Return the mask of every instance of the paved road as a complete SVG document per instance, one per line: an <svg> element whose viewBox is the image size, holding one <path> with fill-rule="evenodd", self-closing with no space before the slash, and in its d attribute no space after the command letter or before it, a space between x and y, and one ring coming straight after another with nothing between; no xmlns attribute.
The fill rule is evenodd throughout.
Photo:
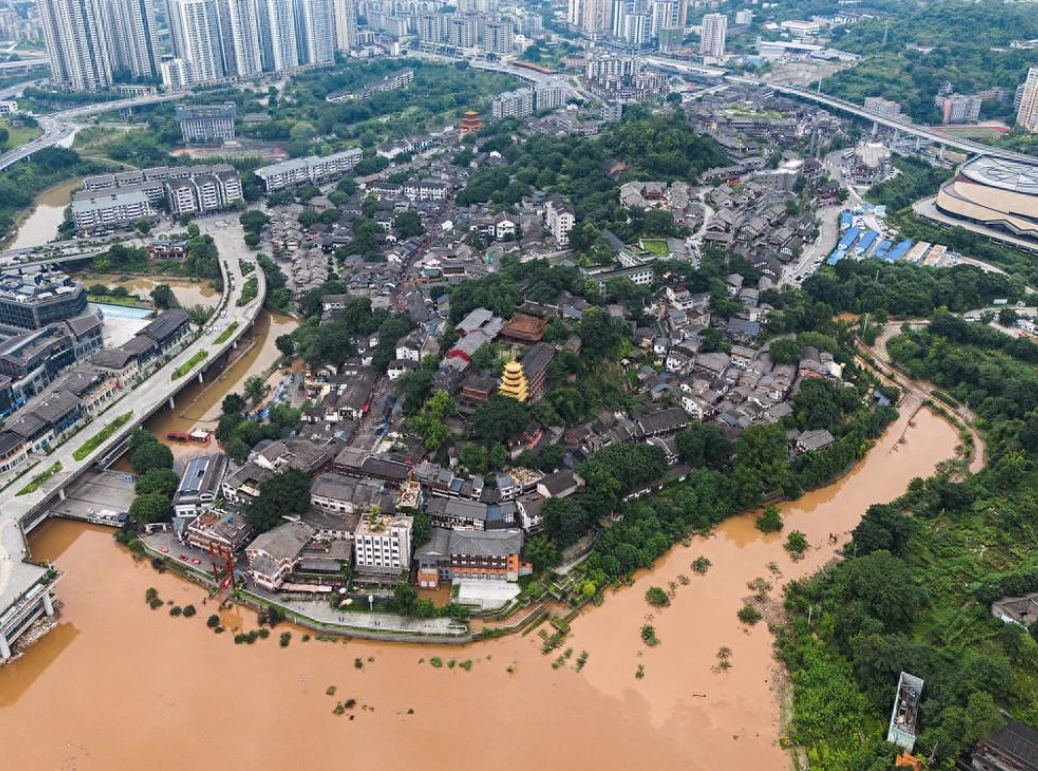
<svg viewBox="0 0 1038 771"><path fill-rule="evenodd" d="M842 207L838 206L823 207L818 211L819 229L819 237L804 249L799 260L786 266L779 283L780 287L796 283L813 274L825 257L832 252L839 240L839 217Z"/></svg>
<svg viewBox="0 0 1038 771"><path fill-rule="evenodd" d="M36 117L39 123L44 130L44 134L38 138L0 156L0 171L19 161L24 160L42 149L57 145L68 138L76 129L72 124L75 120L89 115L116 110L120 110L182 99L188 92L148 96L87 105L56 113ZM22 84L19 88L24 88L26 84Z"/></svg>
<svg viewBox="0 0 1038 771"><path fill-rule="evenodd" d="M244 283L238 259L255 263L255 255L244 246L243 233L235 215L230 215L226 228L218 225L226 220L219 218L198 221L199 227L213 237L219 249L224 281L224 311L218 314L207 324L199 338L144 382L132 390L50 455L44 457L38 465L0 494L0 615L43 574L42 569L24 562L25 544L19 521L27 514L42 504L60 488L77 476L142 422L143 418L165 403L171 395L192 381L191 375L174 381L170 377L176 368L185 363L197 352L207 350L211 361L236 342L254 320L262 305L266 290L264 273L257 267L251 275L257 276L259 284L257 297L242 308L236 305ZM135 417L84 460L76 461L72 453L107 426L112 420L131 410ZM22 496L16 495L33 477L57 462L62 463L62 471L36 492ZM235 320L239 325L227 341L217 345L215 340Z"/></svg>

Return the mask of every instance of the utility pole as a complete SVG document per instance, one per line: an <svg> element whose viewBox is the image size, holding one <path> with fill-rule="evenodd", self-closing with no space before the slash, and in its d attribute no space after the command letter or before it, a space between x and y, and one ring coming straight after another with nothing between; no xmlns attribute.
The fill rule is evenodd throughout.
<svg viewBox="0 0 1038 771"><path fill-rule="evenodd" d="M885 49L888 41L889 27L889 20L887 20L885 24L882 45Z"/></svg>

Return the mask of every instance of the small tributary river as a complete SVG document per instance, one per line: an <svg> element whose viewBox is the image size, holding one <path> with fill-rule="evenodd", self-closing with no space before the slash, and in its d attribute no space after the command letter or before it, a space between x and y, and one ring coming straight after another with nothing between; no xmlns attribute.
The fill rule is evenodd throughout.
<svg viewBox="0 0 1038 771"><path fill-rule="evenodd" d="M508 637L459 649L364 642L303 642L297 628L287 649L277 645L278 632L252 646L235 645L230 632L218 636L206 628L202 590L130 558L103 529L60 521L47 522L31 539L35 556L54 561L66 574L58 590L64 604L60 625L12 665L0 669L0 745L5 766L30 769L202 768L331 770L348 766L455 771L471 769L690 769L785 770L789 761L780 745L780 670L772 656L772 638L763 623L747 631L735 618L754 577L769 577L777 600L783 582L810 574L834 557L828 534L838 532L841 545L870 503L887 502L904 491L912 478L931 474L938 462L953 457L958 437L949 425L923 410L908 427L904 416L853 471L836 483L784 506L786 530L804 530L812 547L804 561L793 563L782 548L783 536L759 534L749 515L730 519L709 536L673 550L631 587L610 593L602 607L589 607L574 623L570 664L553 670L536 634ZM165 599L199 607L195 618L172 618L165 609L150 610L143 599L150 585ZM643 597L649 585L665 586L688 575L669 608L652 612ZM661 644L651 650L642 644L638 631L650 613ZM430 667L432 656L473 660L472 670ZM731 669L715 673L716 653L722 645L731 649ZM713 562L706 576L693 575L689 563L699 555ZM253 628L252 613L233 611L231 623ZM335 702L356 699L344 716L333 715ZM583 649L590 656L579 674L572 664ZM645 678L634 678L641 663Z"/></svg>

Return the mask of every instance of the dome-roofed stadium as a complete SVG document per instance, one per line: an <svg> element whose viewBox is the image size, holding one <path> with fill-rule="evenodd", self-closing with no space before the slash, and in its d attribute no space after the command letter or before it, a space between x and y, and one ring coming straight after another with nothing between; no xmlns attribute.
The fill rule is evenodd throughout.
<svg viewBox="0 0 1038 771"><path fill-rule="evenodd" d="M1027 163L984 156L980 156L961 165L956 176L941 187L936 200L937 208L946 214L970 220L986 226L1003 230L1018 236L1038 239L1038 163Z"/></svg>

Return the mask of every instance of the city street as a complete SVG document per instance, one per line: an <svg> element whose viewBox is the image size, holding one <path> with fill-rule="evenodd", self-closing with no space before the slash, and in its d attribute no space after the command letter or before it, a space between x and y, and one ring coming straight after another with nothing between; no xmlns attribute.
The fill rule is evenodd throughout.
<svg viewBox="0 0 1038 771"><path fill-rule="evenodd" d="M215 359L234 344L249 327L262 307L266 289L264 272L257 267L252 273L258 280L258 296L242 307L236 305L245 284L238 259L255 263L255 255L244 246L243 232L235 213L226 217L209 218L198 223L203 232L212 235L217 245L224 279L224 292L219 311L207 324L198 338L142 383L128 392L66 442L44 458L33 471L37 473L59 462L62 469L38 490L21 496L17 494L33 476L32 471L0 493L0 615L44 573L43 569L24 562L25 550L20 524L21 519L96 461L109 448L115 445L192 380L196 373L173 381L171 373L201 351L207 351L209 360ZM84 459L76 460L72 454L90 439L98 435L116 418L130 411L134 417ZM227 340L217 344L215 339L235 321L239 324Z"/></svg>
<svg viewBox="0 0 1038 771"><path fill-rule="evenodd" d="M822 207L818 212L819 236L814 242L805 247L801 256L798 260L787 265L779 282L780 287L798 284L815 271L836 246L839 238L839 217L842 207L836 206Z"/></svg>

